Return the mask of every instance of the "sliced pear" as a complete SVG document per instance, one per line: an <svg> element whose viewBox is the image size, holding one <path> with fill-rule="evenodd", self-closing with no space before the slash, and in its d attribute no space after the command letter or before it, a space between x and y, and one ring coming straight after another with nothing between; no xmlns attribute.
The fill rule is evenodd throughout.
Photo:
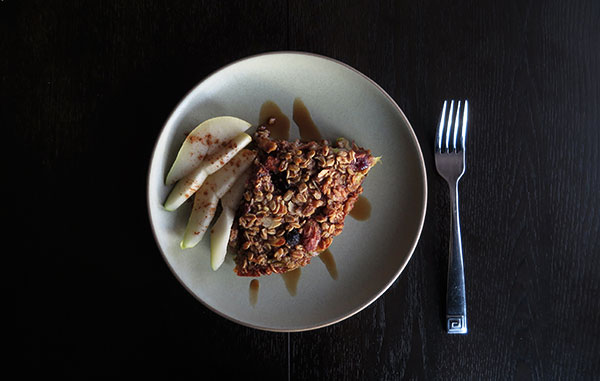
<svg viewBox="0 0 600 381"><path fill-rule="evenodd" d="M232 209L224 208L211 231L210 239L211 259L211 267L215 272L221 266L224 261L227 251L231 230L235 217L235 213Z"/></svg>
<svg viewBox="0 0 600 381"><path fill-rule="evenodd" d="M180 246L185 249L196 246L202 239L215 213L219 198L223 196L232 186L238 178L250 165L256 155L255 151L247 150L242 150L222 168L208 177L202 186L196 193L192 210L184 236Z"/></svg>
<svg viewBox="0 0 600 381"><path fill-rule="evenodd" d="M211 231L210 241L211 249L211 267L215 272L221 266L224 261L227 251L230 236L231 228L234 222L236 209L239 205L245 189L246 182L250 175L250 171L246 170L235 182L229 191L226 192L221 199L222 211L217 221Z"/></svg>
<svg viewBox="0 0 600 381"><path fill-rule="evenodd" d="M243 149L225 165L206 179L202 189L207 188L216 194L220 200L233 186L237 181L246 171L256 157L256 152L248 149Z"/></svg>
<svg viewBox="0 0 600 381"><path fill-rule="evenodd" d="M175 210L197 191L202 185L208 176L217 171L226 164L251 141L251 137L245 133L241 133L234 138L218 151L206 157L197 168L184 178L179 180L169 195L163 207L169 211Z"/></svg>
<svg viewBox="0 0 600 381"><path fill-rule="evenodd" d="M229 141L249 128L251 124L241 119L230 116L221 116L209 119L201 123L187 136L180 149L175 160L166 177L165 184L170 185L185 177L198 167L207 155L211 155Z"/></svg>
<svg viewBox="0 0 600 381"><path fill-rule="evenodd" d="M232 186L221 198L221 202L224 208L227 208L235 210L238 208L240 202L246 187L246 183L250 176L250 170L245 170L239 177Z"/></svg>
<svg viewBox="0 0 600 381"><path fill-rule="evenodd" d="M219 199L217 198L216 194L207 190L201 190L195 194L194 203L183 239L180 244L181 249L190 248L196 246L201 241L215 214Z"/></svg>

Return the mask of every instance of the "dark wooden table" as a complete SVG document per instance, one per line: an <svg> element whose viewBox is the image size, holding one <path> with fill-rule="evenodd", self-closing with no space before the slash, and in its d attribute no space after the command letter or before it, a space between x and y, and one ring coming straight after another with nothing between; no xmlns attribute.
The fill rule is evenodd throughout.
<svg viewBox="0 0 600 381"><path fill-rule="evenodd" d="M1 0L0 5L0 121L4 151L4 215L8 225L3 252L12 323L4 328L15 340L10 361L25 375L37 373L68 379L156 376L168 379L207 379L211 373L224 379L358 380L419 379L599 379L600 369L600 1L574 1L422 1L40 1ZM272 333L243 327L214 314L185 291L166 266L153 239L147 215L145 189L151 149L165 120L181 97L205 76L231 61L254 54L279 50L307 51L329 56L351 65L376 81L396 100L413 125L426 159L429 189L428 212L419 245L402 275L380 299L353 317L332 326L303 333ZM443 329L449 207L445 185L435 171L431 145L443 98L469 98L470 110L468 169L460 188L470 333L465 336L448 336Z"/></svg>

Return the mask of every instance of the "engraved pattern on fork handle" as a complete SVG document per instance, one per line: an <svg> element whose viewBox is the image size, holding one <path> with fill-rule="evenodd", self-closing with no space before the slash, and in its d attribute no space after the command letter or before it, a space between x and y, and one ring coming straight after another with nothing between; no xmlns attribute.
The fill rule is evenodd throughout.
<svg viewBox="0 0 600 381"><path fill-rule="evenodd" d="M458 181L455 181L454 186L450 185L450 199L452 213L451 224L451 229L449 249L447 285L446 312L447 333L452 334L467 334L466 304L465 281L464 272L461 237L458 202Z"/></svg>

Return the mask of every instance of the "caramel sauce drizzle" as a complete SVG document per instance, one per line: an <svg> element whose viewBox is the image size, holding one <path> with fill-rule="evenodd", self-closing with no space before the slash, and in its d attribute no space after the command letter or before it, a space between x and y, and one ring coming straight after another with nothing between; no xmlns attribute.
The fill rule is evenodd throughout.
<svg viewBox="0 0 600 381"><path fill-rule="evenodd" d="M319 258L325 265L332 279L337 280L338 276L337 266L336 265L335 260L330 250L326 248L326 250L319 254Z"/></svg>
<svg viewBox="0 0 600 381"><path fill-rule="evenodd" d="M259 124L268 126L267 127L272 138L277 139L288 140L290 135L290 120L281 110L277 104L272 101L266 101L261 107L259 118Z"/></svg>
<svg viewBox="0 0 600 381"><path fill-rule="evenodd" d="M309 111L306 106L300 98L295 98L293 105L293 120L297 125L299 129L300 140L304 142L311 141L319 141L323 138L318 128L312 119L311 115Z"/></svg>
<svg viewBox="0 0 600 381"><path fill-rule="evenodd" d="M349 213L349 215L357 220L362 221L366 220L370 217L371 213L371 205L367 198L361 195L360 194L355 203L353 209Z"/></svg>
<svg viewBox="0 0 600 381"><path fill-rule="evenodd" d="M282 277L285 283L286 287L288 291L291 296L295 296L297 292L297 287L301 274L301 268L297 268L297 269L281 274Z"/></svg>
<svg viewBox="0 0 600 381"><path fill-rule="evenodd" d="M250 304L254 307L258 301L259 283L258 279L254 279L250 281L249 290L249 298Z"/></svg>

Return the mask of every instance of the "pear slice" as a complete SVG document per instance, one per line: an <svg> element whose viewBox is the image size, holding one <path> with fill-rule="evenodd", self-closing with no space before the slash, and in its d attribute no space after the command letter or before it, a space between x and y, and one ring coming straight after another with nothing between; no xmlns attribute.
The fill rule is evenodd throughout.
<svg viewBox="0 0 600 381"><path fill-rule="evenodd" d="M226 164L243 148L253 140L248 134L241 133L219 150L208 156L200 163L200 166L195 169L188 175L184 178L179 180L169 195L163 207L169 211L173 211L181 205L199 189L208 176L217 171Z"/></svg>
<svg viewBox="0 0 600 381"><path fill-rule="evenodd" d="M256 151L248 149L243 149L224 166L206 179L202 189L208 189L216 194L219 199L220 199L231 190L234 184L236 184L238 179L245 173L247 169L252 163L256 156Z"/></svg>
<svg viewBox="0 0 600 381"><path fill-rule="evenodd" d="M191 173L204 160L206 156L211 154L218 150L224 144L249 128L251 124L241 119L230 116L221 116L209 119L201 123L189 133L179 150L177 156L166 177L165 181L166 185L171 185Z"/></svg>
<svg viewBox="0 0 600 381"><path fill-rule="evenodd" d="M250 176L250 170L245 170L237 179L230 189L221 197L221 202L223 207L226 208L236 210L238 207L246 187L246 183Z"/></svg>
<svg viewBox="0 0 600 381"><path fill-rule="evenodd" d="M200 192L197 192L194 198L194 203L192 211L190 215L184 237L179 246L183 249L191 248L197 245L201 241L204 234L208 228L215 214L219 199L213 192L201 190Z"/></svg>
<svg viewBox="0 0 600 381"><path fill-rule="evenodd" d="M219 199L232 187L235 182L250 165L256 156L256 152L249 150L242 150L222 168L208 177L202 186L196 193L192 210L183 239L180 245L182 249L190 248L196 246L202 239L214 216Z"/></svg>
<svg viewBox="0 0 600 381"><path fill-rule="evenodd" d="M235 211L224 207L221 213L211 231L210 239L211 261L211 267L215 272L221 266L224 261L227 251L230 236L231 228L234 222L235 216Z"/></svg>
<svg viewBox="0 0 600 381"><path fill-rule="evenodd" d="M215 272L221 266L224 261L227 251L230 236L231 228L234 222L235 214L245 190L246 182L250 175L250 171L246 170L236 181L231 188L222 196L221 201L222 211L211 231L210 239L211 251L211 267Z"/></svg>

